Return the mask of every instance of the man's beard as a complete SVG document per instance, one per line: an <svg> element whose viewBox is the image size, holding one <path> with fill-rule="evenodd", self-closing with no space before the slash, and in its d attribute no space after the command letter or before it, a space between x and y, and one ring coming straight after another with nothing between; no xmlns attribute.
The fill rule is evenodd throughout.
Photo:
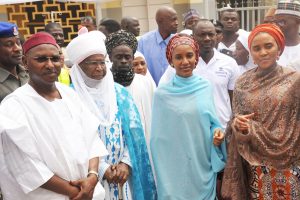
<svg viewBox="0 0 300 200"><path fill-rule="evenodd" d="M132 67L127 67L129 68L122 68L121 70L113 68L111 70L113 75L114 81L120 84L125 87L130 85L132 82L134 78L134 74L135 75Z"/></svg>

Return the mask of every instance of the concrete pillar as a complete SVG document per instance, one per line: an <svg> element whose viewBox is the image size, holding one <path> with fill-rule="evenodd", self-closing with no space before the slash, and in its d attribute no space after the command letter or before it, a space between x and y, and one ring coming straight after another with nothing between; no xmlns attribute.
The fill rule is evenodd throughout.
<svg viewBox="0 0 300 200"><path fill-rule="evenodd" d="M122 0L122 15L123 17L128 16L133 16L137 18L139 20L140 26L141 32L140 30L140 35L145 34L143 33L148 32L149 28L148 18L147 1L148 0Z"/></svg>
<svg viewBox="0 0 300 200"><path fill-rule="evenodd" d="M171 0L147 0L148 19L149 29L149 31L156 29L157 29L157 25L155 19L155 17L157 9L163 6L168 6L172 7L173 5L173 1Z"/></svg>
<svg viewBox="0 0 300 200"><path fill-rule="evenodd" d="M216 17L217 10L216 12L216 1L212 0L203 0L203 1L204 17L208 19L216 19L217 15Z"/></svg>
<svg viewBox="0 0 300 200"><path fill-rule="evenodd" d="M208 19L216 19L217 15L216 6L216 1L212 0L190 0L190 8L192 8L198 10L200 17Z"/></svg>
<svg viewBox="0 0 300 200"><path fill-rule="evenodd" d="M173 5L172 0L122 0L122 16L134 16L138 18L139 20L141 31L141 35L149 31L156 29L157 27L155 19L156 10L160 7L163 6L171 6Z"/></svg>
<svg viewBox="0 0 300 200"><path fill-rule="evenodd" d="M95 4L95 13L96 21L96 25L99 29L98 24L99 26L99 21L103 18L102 13L101 4L98 0Z"/></svg>

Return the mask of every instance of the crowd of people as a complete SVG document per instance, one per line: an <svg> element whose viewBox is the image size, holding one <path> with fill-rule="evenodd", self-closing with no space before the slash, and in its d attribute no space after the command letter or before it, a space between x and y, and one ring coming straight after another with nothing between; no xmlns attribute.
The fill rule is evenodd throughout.
<svg viewBox="0 0 300 200"><path fill-rule="evenodd" d="M275 200L279 199L300 200L300 67L299 52L300 3L292 0L279 0L277 7L268 12L263 22L250 32L239 28L240 17L237 11L229 7L222 9L218 20L201 18L197 10L192 9L183 15L184 29L178 33L178 18L176 10L170 7L162 7L157 10L155 17L158 28L140 36L139 20L134 17L125 17L119 22L113 19L101 19L97 30L96 20L90 16L81 18L78 35L65 45L63 29L59 23L52 22L46 25L44 31L33 34L26 41L21 41L17 25L7 22L0 22L0 187L0 199L7 200L104 200L228 200Z"/></svg>

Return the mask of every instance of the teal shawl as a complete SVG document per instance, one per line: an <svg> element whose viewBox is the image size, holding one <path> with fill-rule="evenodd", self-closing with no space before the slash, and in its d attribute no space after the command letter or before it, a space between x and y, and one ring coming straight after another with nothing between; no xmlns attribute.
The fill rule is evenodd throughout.
<svg viewBox="0 0 300 200"><path fill-rule="evenodd" d="M115 83L116 94L117 94L118 115L120 115L122 128L122 133L128 148L132 166L130 180L132 190L133 200L153 200L157 199L156 188L153 175L148 153L145 139L143 129L141 122L139 113L135 104L131 96L125 88Z"/></svg>
<svg viewBox="0 0 300 200"><path fill-rule="evenodd" d="M159 86L154 95L150 144L157 182L157 187L158 199L195 200L214 200L216 196L216 181L217 173L223 169L226 161L226 156L225 141L219 147L213 146L213 133L215 129L221 127L216 115L212 93L212 88L208 81L199 77L194 75L187 78L183 78L176 75L169 83Z"/></svg>

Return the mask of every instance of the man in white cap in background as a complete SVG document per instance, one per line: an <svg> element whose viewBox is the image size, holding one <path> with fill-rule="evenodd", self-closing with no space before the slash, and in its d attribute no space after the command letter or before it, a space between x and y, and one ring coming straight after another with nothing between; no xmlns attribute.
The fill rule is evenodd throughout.
<svg viewBox="0 0 300 200"><path fill-rule="evenodd" d="M285 37L285 48L283 52L278 61L278 64L284 67L288 66L291 63L296 62L294 61L300 57L300 38L299 34L300 20L300 3L299 1L291 0L279 0L277 8L275 12L275 22L281 29Z"/></svg>
<svg viewBox="0 0 300 200"><path fill-rule="evenodd" d="M190 10L182 15L183 17L183 24L184 30L181 31L181 33L186 33L184 34L192 35L192 31L194 27L200 19L200 17L198 11L195 9L190 9Z"/></svg>

